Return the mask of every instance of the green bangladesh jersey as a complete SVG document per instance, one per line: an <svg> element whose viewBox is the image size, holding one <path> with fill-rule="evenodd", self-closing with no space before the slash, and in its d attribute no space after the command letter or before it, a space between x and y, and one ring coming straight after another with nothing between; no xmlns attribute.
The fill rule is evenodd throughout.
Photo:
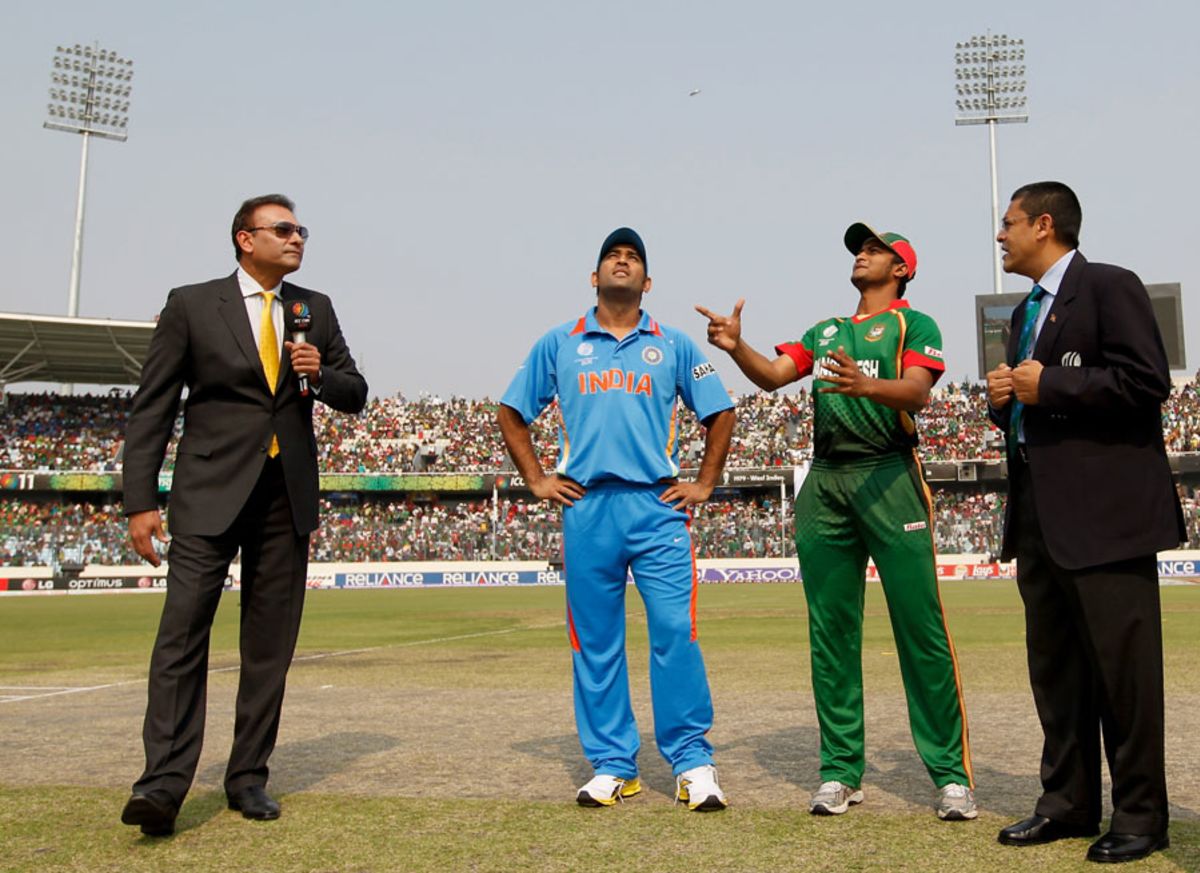
<svg viewBox="0 0 1200 873"><path fill-rule="evenodd" d="M944 370L941 332L932 318L911 308L902 298L883 311L867 316L835 317L816 323L799 341L776 345L776 353L791 356L801 378L812 373L814 412L813 430L814 458L825 460L848 460L912 450L918 442L913 416L870 400L820 391L832 384L822 379L826 357L841 346L867 377L897 380L908 366L921 366L931 371L935 381Z"/></svg>

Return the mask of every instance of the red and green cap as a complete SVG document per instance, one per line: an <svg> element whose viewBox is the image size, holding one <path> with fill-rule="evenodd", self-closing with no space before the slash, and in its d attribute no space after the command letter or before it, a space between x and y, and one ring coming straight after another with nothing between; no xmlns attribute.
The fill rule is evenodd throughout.
<svg viewBox="0 0 1200 873"><path fill-rule="evenodd" d="M861 250L863 243L871 238L875 238L902 260L908 266L908 280L915 279L917 267L917 258L914 248L906 237L893 232L878 232L865 223L859 222L850 226L845 233L844 242L847 248L852 254L857 255Z"/></svg>

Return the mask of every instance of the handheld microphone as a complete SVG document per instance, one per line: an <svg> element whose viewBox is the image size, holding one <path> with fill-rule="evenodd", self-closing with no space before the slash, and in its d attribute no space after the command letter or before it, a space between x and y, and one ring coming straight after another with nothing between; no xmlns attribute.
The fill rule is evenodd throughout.
<svg viewBox="0 0 1200 873"><path fill-rule="evenodd" d="M306 343L306 334L311 328L312 319L308 304L302 301L293 301L285 309L285 328L291 335L293 343ZM309 396L309 384L307 375L298 374L299 391L302 397Z"/></svg>

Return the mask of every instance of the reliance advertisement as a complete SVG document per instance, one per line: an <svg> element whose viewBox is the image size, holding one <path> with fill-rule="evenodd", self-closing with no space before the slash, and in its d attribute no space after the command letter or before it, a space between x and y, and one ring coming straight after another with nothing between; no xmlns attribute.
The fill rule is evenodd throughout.
<svg viewBox="0 0 1200 873"><path fill-rule="evenodd" d="M564 585L562 574L554 570L514 570L494 569L490 570L430 571L341 572L333 574L331 587L342 588L400 588L502 586L529 585Z"/></svg>
<svg viewBox="0 0 1200 873"><path fill-rule="evenodd" d="M310 564L306 586L311 589L409 589L555 585L565 584L561 570L537 562L503 563L461 563L443 562L420 564ZM46 568L0 568L0 595L11 594L125 592L163 592L166 588L165 568L123 567L88 567L80 576L57 574ZM793 583L802 581L796 561L784 559L724 559L698 561L697 574L702 583ZM984 581L1016 578L1014 562L967 562L948 560L937 563L938 579L945 581ZM1200 581L1200 558L1195 553L1173 552L1158 561L1159 575L1164 584L1194 584ZM240 589L240 566L233 565L225 582L226 591ZM873 563L867 569L867 579L876 583L880 577Z"/></svg>

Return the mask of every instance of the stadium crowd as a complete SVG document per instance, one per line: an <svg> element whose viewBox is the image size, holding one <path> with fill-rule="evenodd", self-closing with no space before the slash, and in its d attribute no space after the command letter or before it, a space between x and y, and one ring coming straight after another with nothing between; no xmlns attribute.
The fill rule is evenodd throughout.
<svg viewBox="0 0 1200 873"><path fill-rule="evenodd" d="M318 419L319 461L322 471L365 473L432 472L487 472L512 469L495 424L496 403L489 400L443 399L423 396L412 402L401 397L373 399L361 416L350 418L334 414L321 414ZM801 395L777 396L761 393L738 398L738 415L744 426L736 429L728 461L731 466L756 467L791 465L808 458L811 433L811 417L805 414L807 397ZM553 466L557 453L557 412L554 405L532 425L533 441L545 467ZM683 415L679 439L681 462L686 467L698 462L703 450L703 430L691 415Z"/></svg>
<svg viewBox="0 0 1200 873"><path fill-rule="evenodd" d="M549 505L501 496L498 501L360 494L328 496L322 500L322 529L313 537L312 556L315 561L546 559L560 554L558 512ZM512 470L494 425L495 402L423 396L413 401L398 397L373 400L359 417L318 412L322 471L355 473L468 472ZM102 395L8 394L0 408L0 472L117 472L120 468L121 438L130 398L124 391ZM128 544L124 519L114 497L87 499L65 492L51 499L0 489L0 564L13 565L48 563L138 563ZM696 511L692 529L698 557L772 557L793 555L790 500L781 505L777 494L718 494ZM811 451L810 400L802 389L794 394L751 393L738 398L739 422L728 467L789 467L807 459ZM922 452L927 460L998 458L1001 444L984 416L984 386L952 383L939 390L921 418ZM998 552L1005 494L970 486L935 489L935 528L939 552L989 555ZM1170 452L1200 451L1200 389L1194 381L1177 388L1163 408L1163 424ZM551 412L534 424L535 443L546 467L552 466L557 450L556 416ZM1191 548L1200 548L1200 488L1180 485ZM683 466L693 466L703 448L703 432L688 415L679 440Z"/></svg>
<svg viewBox="0 0 1200 873"><path fill-rule="evenodd" d="M0 470L57 471L63 470L108 472L120 469L119 456L130 398L126 392L113 392L105 395L6 394L0 407Z"/></svg>
<svg viewBox="0 0 1200 873"><path fill-rule="evenodd" d="M494 507L491 500L416 500L395 496L321 500L321 526L312 538L311 559L318 562L474 560L552 560L561 554L561 532L558 509L546 503L501 497ZM72 563L137 564L141 562L130 547L120 504L86 500L37 501L0 497L0 565L12 566ZM795 553L792 537L792 504L775 496L733 496L719 492L712 501L695 509L692 530L697 558L792 557ZM935 536L939 553L991 556L999 552L1004 494L972 490L935 489ZM1191 548L1200 548L1200 489L1181 489Z"/></svg>
<svg viewBox="0 0 1200 873"><path fill-rule="evenodd" d="M321 471L333 473L477 472L511 469L495 423L495 401L422 396L412 400L399 396L373 399L358 417L329 412L321 403L315 406ZM127 392L115 392L105 395L9 394L0 408L0 470L109 472L119 470L123 431L130 398ZM729 467L793 466L811 456L811 405L805 388L793 393L750 393L737 398L738 421L728 462ZM1001 457L1003 444L986 417L986 392L983 383L950 383L936 390L930 403L918 418L924 460L955 460ZM1190 382L1173 390L1162 412L1168 452L1200 452L1200 385ZM557 415L552 407L532 427L544 466L551 466L557 451ZM693 466L702 453L703 433L693 416L683 414L679 440L683 466ZM166 470L173 465L173 449L168 450Z"/></svg>
<svg viewBox="0 0 1200 873"><path fill-rule="evenodd" d="M0 546L0 565L15 566L78 564L136 564L142 562L129 544L128 529L120 503L85 500L64 494L62 500L37 501L18 499L14 493L0 493Z"/></svg>

